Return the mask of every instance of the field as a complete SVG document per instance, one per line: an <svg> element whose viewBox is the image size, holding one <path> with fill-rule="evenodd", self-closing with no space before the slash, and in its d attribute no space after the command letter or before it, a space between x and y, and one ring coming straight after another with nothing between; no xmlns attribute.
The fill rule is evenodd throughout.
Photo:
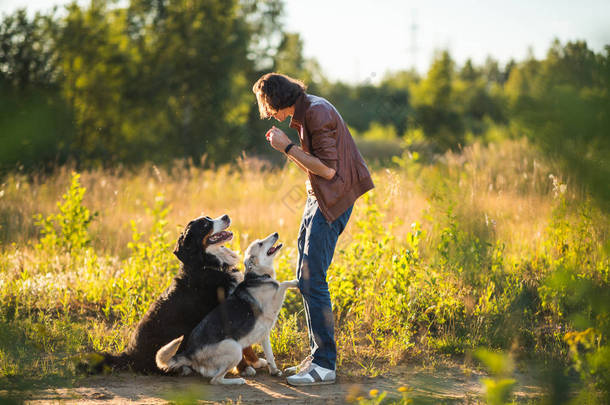
<svg viewBox="0 0 610 405"><path fill-rule="evenodd" d="M449 361L470 372L485 371L488 375L478 400L499 403L512 400L512 393L521 389L514 373L527 369L539 378L542 402L566 397L577 403L603 403L608 394L610 363L607 343L610 253L608 217L551 162L536 154L526 141L514 140L485 145L477 143L458 152L430 159L406 153L386 167L372 167L376 188L358 201L339 244L328 277L336 317L339 373L342 378L376 377L409 364L433 369ZM186 222L202 213L214 217L227 213L232 218L233 249L243 252L249 241L278 231L285 247L276 263L279 280L292 279L296 260L296 235L305 198L304 177L293 164L275 168L246 155L232 165L202 169L184 160L164 168L148 164L134 170L122 168L81 171L62 166L50 174L26 175L15 172L3 177L0 193L0 394L16 399L25 388L71 385L80 380L74 366L80 355L96 351L121 351L135 323L175 274L179 261L171 254L176 239ZM300 295L290 292L272 337L272 345L281 365L291 364L306 356L306 330Z"/></svg>

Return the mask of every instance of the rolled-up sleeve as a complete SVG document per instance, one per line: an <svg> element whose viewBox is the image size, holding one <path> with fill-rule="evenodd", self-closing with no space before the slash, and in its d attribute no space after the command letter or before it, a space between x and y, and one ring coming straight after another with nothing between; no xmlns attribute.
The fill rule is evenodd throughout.
<svg viewBox="0 0 610 405"><path fill-rule="evenodd" d="M327 166L336 170L338 157L336 141L337 135L337 122L330 109L326 106L320 105L309 108L306 114L307 126L311 138L312 154L322 161Z"/></svg>

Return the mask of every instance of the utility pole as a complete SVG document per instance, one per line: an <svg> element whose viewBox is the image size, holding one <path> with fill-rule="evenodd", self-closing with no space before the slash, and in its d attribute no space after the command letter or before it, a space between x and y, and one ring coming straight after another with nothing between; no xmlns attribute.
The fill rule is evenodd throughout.
<svg viewBox="0 0 610 405"><path fill-rule="evenodd" d="M417 67L417 56L419 49L417 42L417 32L418 28L417 21L417 10L413 9L411 13L411 19L412 19L410 27L410 46L407 52L408 52L410 58L411 66L412 70L416 71Z"/></svg>

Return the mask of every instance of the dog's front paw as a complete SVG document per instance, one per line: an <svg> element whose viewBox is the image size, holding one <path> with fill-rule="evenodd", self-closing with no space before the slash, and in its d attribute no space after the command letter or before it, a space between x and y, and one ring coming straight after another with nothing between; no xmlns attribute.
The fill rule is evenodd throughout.
<svg viewBox="0 0 610 405"><path fill-rule="evenodd" d="M282 371L276 368L275 369L270 367L269 370L269 372L271 376L280 377L282 376Z"/></svg>
<svg viewBox="0 0 610 405"><path fill-rule="evenodd" d="M265 366L267 366L267 362L265 359L259 358L252 366L255 368L261 368Z"/></svg>
<svg viewBox="0 0 610 405"><path fill-rule="evenodd" d="M298 280L295 279L295 280L288 281L289 287L296 288L298 287Z"/></svg>
<svg viewBox="0 0 610 405"><path fill-rule="evenodd" d="M254 368L250 366L248 366L239 374L243 377L254 377L256 374L256 372Z"/></svg>

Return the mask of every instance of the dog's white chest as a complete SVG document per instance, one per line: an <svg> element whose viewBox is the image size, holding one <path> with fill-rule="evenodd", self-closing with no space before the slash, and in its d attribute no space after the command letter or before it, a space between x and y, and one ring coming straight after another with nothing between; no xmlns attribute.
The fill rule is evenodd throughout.
<svg viewBox="0 0 610 405"><path fill-rule="evenodd" d="M283 302L283 296L279 300L277 284L267 283L264 285L249 289L250 293L256 302L260 305L261 313L256 319L254 327L250 333L241 340L247 345L248 345L260 342L260 340L270 332L274 325Z"/></svg>
<svg viewBox="0 0 610 405"><path fill-rule="evenodd" d="M258 319L266 324L269 324L269 328L271 328L283 303L283 297L279 301L276 296L278 291L277 284L268 283L267 284L254 289L251 292L252 295L262 308L262 313Z"/></svg>

